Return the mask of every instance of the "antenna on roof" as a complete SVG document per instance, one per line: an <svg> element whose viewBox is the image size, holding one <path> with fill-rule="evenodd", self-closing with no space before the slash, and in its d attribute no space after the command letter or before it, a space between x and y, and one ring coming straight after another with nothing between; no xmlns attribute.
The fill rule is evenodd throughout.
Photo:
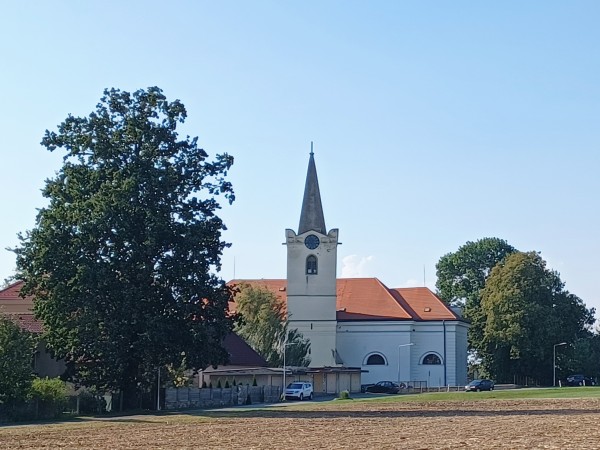
<svg viewBox="0 0 600 450"><path fill-rule="evenodd" d="M423 287L426 287L426 272L425 265L424 263L423 270Z"/></svg>

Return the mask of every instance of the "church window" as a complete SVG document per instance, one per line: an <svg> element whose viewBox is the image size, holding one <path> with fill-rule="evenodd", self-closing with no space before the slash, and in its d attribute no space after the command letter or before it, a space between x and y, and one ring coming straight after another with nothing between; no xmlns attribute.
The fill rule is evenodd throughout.
<svg viewBox="0 0 600 450"><path fill-rule="evenodd" d="M441 365L442 363L441 359L438 354L433 353L429 353L424 356L422 360L422 364L425 365Z"/></svg>
<svg viewBox="0 0 600 450"><path fill-rule="evenodd" d="M378 354L373 354L369 356L367 360L366 365L385 365L385 361L382 355Z"/></svg>
<svg viewBox="0 0 600 450"><path fill-rule="evenodd" d="M311 275L316 275L318 272L317 258L313 255L309 255L306 260L306 274Z"/></svg>

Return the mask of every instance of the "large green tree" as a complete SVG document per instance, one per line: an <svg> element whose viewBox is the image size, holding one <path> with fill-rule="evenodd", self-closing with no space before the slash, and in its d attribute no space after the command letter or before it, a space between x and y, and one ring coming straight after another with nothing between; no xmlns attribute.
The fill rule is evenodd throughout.
<svg viewBox="0 0 600 450"><path fill-rule="evenodd" d="M20 236L20 246L16 249L18 276L25 281L22 293L35 296L35 313L44 323L44 338L55 355L69 363L73 379L93 386L124 391L148 384L161 366L200 368L224 362L227 356L220 344L233 325L228 315L229 290L217 274L223 249L229 245L220 238L225 226L216 213L220 206L215 197L220 193L231 203L234 198L232 186L225 178L234 158L226 154L217 155L212 161L197 143L197 138L179 138L177 127L187 116L185 106L178 100L170 102L158 87L131 93L114 89L106 90L95 110L87 117L68 116L55 131L46 131L41 144L50 151L62 150L65 162L55 177L47 180L42 193L50 203L39 211L34 229Z"/></svg>
<svg viewBox="0 0 600 450"><path fill-rule="evenodd" d="M16 401L21 401L25 399L31 385L33 379L32 364L33 353L36 345L33 336L29 332L22 330L8 318L0 313L0 404L9 404Z"/></svg>
<svg viewBox="0 0 600 450"><path fill-rule="evenodd" d="M441 299L450 304L462 307L464 316L471 324L468 335L469 347L480 355L485 349L483 343L483 329L486 321L486 317L481 308L481 292L493 268L509 254L513 253L517 250L504 240L497 238L484 238L474 242L467 242L455 252L444 255L436 265L437 273L437 292Z"/></svg>
<svg viewBox="0 0 600 450"><path fill-rule="evenodd" d="M307 366L310 362L309 352L311 343L306 339L296 329L289 329L284 306L271 291L265 288L248 284L242 284L237 287L238 291L235 296L236 310L239 316L239 320L236 326L236 332L247 341L252 348L267 360L272 367L280 367L283 363L285 353L286 365L295 366Z"/></svg>
<svg viewBox="0 0 600 450"><path fill-rule="evenodd" d="M484 343L486 350L483 362L488 371L498 381L510 382L516 377L532 377L541 383L548 384L552 381L553 369L552 365L554 344L566 342L572 345L581 339L589 336L589 330L594 321L594 309L588 309L580 298L566 291L558 273L547 269L545 261L535 252L524 253L518 252L510 255L493 269L482 292L481 307L487 319L484 330Z"/></svg>

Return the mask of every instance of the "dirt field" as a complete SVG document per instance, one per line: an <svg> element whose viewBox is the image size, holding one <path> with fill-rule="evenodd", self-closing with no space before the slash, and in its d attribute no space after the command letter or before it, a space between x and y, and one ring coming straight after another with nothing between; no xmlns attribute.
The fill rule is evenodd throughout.
<svg viewBox="0 0 600 450"><path fill-rule="evenodd" d="M46 425L11 426L0 428L0 449L145 449L254 448L283 449L319 448L328 449L353 448L452 449L456 448L555 449L600 449L600 399L587 399L519 400L496 400L453 402L388 403L368 402L330 402L319 404L272 408L260 411L217 411L179 415L141 416Z"/></svg>

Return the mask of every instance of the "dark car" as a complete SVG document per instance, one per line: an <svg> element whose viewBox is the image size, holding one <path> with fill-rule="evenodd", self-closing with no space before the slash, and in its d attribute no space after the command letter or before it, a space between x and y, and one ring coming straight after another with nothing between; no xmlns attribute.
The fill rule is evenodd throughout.
<svg viewBox="0 0 600 450"><path fill-rule="evenodd" d="M466 392L475 391L477 392L482 391L494 391L494 385L493 381L486 379L477 379L479 380L474 380L464 387Z"/></svg>
<svg viewBox="0 0 600 450"><path fill-rule="evenodd" d="M400 389L398 384L394 382L390 381L381 381L377 383L366 388L366 392L371 393L380 393L397 394Z"/></svg>
<svg viewBox="0 0 600 450"><path fill-rule="evenodd" d="M571 375L566 378L566 384L569 386L593 386L597 383L591 378L580 374L574 374L576 375Z"/></svg>
<svg viewBox="0 0 600 450"><path fill-rule="evenodd" d="M361 393L365 393L369 387L374 386L374 384L372 383L368 384L361 384Z"/></svg>

